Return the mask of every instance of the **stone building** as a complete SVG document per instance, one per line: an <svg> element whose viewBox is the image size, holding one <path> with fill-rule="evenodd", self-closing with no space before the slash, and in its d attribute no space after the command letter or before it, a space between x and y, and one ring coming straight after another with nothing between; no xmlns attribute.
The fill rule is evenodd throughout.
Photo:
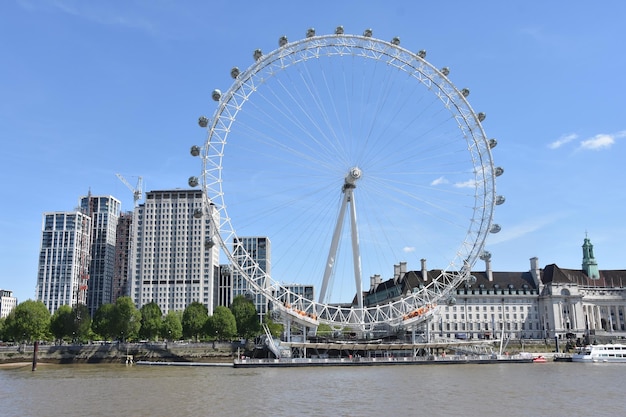
<svg viewBox="0 0 626 417"><path fill-rule="evenodd" d="M581 270L566 269L550 264L541 269L537 257L530 258L530 270L522 272L500 272L491 270L491 254L485 253L481 258L485 264L485 270L470 273L476 278L475 282L462 285L456 289L453 302L440 306L430 321L420 329L429 337L440 337L464 339L488 339L504 337L510 339L577 338L592 337L619 337L626 336L625 312L626 308L626 270L602 270L598 268L590 240L585 238L583 246L583 260ZM396 299L430 283L440 272L436 270L427 270L426 260L422 260L421 271L406 271L406 263L400 263L394 267L394 277L383 282L378 275L371 278L371 287L364 295L365 305L376 305Z"/></svg>

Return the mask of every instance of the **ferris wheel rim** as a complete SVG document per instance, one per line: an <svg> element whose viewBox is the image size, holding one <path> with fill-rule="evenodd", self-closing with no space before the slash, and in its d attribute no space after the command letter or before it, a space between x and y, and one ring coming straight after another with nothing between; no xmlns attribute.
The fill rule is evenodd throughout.
<svg viewBox="0 0 626 417"><path fill-rule="evenodd" d="M474 143L473 151L480 162L474 166L481 172L483 194L477 194L469 231L460 247L470 248L463 263L453 271L446 267L432 284L415 293L409 294L385 306L365 307L361 309L347 308L298 298L299 308L295 308L287 303L275 298L276 290L289 294L289 290L270 280L270 289L263 288L254 281L250 283L255 290L262 293L274 302L276 308L292 315L302 316L304 321L348 324L406 322L406 316L424 306L434 306L445 297L461 282L469 276L471 266L480 255L492 224L495 201L495 170L488 140L483 129L479 113L474 112L467 99L464 90L460 90L447 78L447 69L437 69L423 57L400 46L399 42L383 40L364 35L336 34L330 35L313 35L294 42L283 44L266 55L256 54L254 63L243 72L238 73L229 89L217 98L219 104L207 126L208 134L203 151L202 187L208 204L214 206L221 216L218 224L214 224L220 245L231 262L237 269L237 261L228 247L228 241L237 235L229 217L222 187L222 171L221 160L230 128L242 107L254 93L255 78L261 74L272 76L274 72L316 57L348 54L356 48L359 57L370 59L380 59L384 57L398 69L416 76L419 82L434 85L441 101L448 104L457 115L457 121ZM429 314L421 314L410 319L425 320ZM431 307L425 312L431 314Z"/></svg>

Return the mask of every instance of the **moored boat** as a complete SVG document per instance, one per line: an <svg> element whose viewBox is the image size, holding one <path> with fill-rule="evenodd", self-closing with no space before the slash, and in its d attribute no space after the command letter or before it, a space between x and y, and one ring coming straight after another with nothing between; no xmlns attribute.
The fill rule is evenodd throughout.
<svg viewBox="0 0 626 417"><path fill-rule="evenodd" d="M622 344L598 344L596 345L588 345L581 348L574 354L572 356L572 362L589 362L626 363L626 345Z"/></svg>

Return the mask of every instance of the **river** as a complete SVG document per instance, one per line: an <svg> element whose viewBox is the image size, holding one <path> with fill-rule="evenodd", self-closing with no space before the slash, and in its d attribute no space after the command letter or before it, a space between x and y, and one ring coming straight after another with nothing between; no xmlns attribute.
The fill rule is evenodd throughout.
<svg viewBox="0 0 626 417"><path fill-rule="evenodd" d="M340 416L344 417L447 416L570 416L611 416L624 415L626 396L623 386L626 376L626 364L589 364L548 362L544 364L433 365L381 366L376 367L272 368L237 369L230 367L180 367L107 364L61 365L40 364L34 373L29 366L0 368L0 413L3 417L86 416L176 417L191 416Z"/></svg>

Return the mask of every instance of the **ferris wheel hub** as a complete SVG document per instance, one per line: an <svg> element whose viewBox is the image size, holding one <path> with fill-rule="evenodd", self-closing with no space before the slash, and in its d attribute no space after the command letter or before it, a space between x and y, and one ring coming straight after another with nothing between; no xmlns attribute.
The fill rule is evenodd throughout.
<svg viewBox="0 0 626 417"><path fill-rule="evenodd" d="M346 185L354 185L357 180L361 178L362 174L362 173L361 169L357 167L352 167L354 168L351 168L348 174L345 178L345 181Z"/></svg>

